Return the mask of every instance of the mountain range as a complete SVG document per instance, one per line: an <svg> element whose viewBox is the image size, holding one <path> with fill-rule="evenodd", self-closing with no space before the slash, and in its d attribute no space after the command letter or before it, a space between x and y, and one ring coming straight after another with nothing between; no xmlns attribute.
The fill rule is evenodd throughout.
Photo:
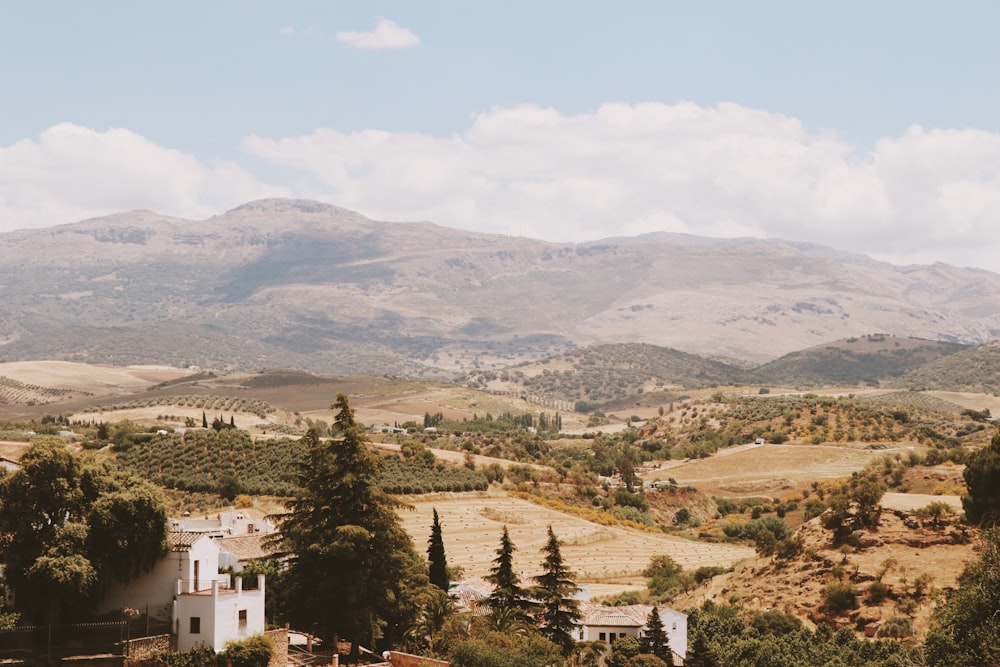
<svg viewBox="0 0 1000 667"><path fill-rule="evenodd" d="M0 234L0 358L8 360L49 359L122 364L151 363L241 369L292 367L327 373L363 372L441 378L553 356L581 347L613 343L648 343L752 367L830 341L874 333L976 345L1000 338L1000 274L945 265L898 266L821 246L776 240L707 238L674 234L654 234L571 245L451 229L426 222L378 222L348 210L313 201L272 199L252 202L207 220L191 221L139 210L48 228Z"/></svg>

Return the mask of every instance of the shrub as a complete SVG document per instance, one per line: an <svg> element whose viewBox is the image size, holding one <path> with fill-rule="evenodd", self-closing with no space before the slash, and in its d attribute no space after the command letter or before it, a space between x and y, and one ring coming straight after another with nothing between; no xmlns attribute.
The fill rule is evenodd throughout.
<svg viewBox="0 0 1000 667"><path fill-rule="evenodd" d="M880 604L889 596L889 586L880 581L875 581L870 584L867 589L869 602L872 604Z"/></svg>
<svg viewBox="0 0 1000 667"><path fill-rule="evenodd" d="M228 642L224 651L220 655L231 662L234 667L267 667L274 652L274 646L271 640L263 635L255 635L238 642Z"/></svg>
<svg viewBox="0 0 1000 667"><path fill-rule="evenodd" d="M824 606L829 613L833 615L839 615L856 607L856 591L851 585L845 582L836 581L829 584L823 589Z"/></svg>

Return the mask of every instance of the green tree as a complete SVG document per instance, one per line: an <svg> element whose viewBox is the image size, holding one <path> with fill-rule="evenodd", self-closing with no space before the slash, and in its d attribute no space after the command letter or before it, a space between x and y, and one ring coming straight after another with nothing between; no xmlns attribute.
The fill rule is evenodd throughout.
<svg viewBox="0 0 1000 667"><path fill-rule="evenodd" d="M563 660L558 646L549 641L534 628L526 627L517 632L490 631L479 636L458 643L449 654L449 659L453 667L549 667L563 664Z"/></svg>
<svg viewBox="0 0 1000 667"><path fill-rule="evenodd" d="M167 515L160 492L145 481L126 475L106 464L74 454L60 442L41 441L29 447L21 457L21 469L0 477L0 561L4 562L6 583L13 589L21 612L34 621L47 615L51 622L79 617L89 611L98 598L113 582L126 582L158 561L167 551Z"/></svg>
<svg viewBox="0 0 1000 667"><path fill-rule="evenodd" d="M513 554L516 549L510 539L508 529L505 525L492 567L485 579L495 587L484 603L490 610L490 615L497 629L502 631L515 625L527 623L530 618L529 612L532 606L525 591L520 585L520 580L513 567Z"/></svg>
<svg viewBox="0 0 1000 667"><path fill-rule="evenodd" d="M695 632L694 637L685 662L685 667L719 667L720 663L714 651L709 647L705 632L700 629Z"/></svg>
<svg viewBox="0 0 1000 667"><path fill-rule="evenodd" d="M543 634L551 641L560 646L567 657L572 652L575 641L572 635L573 629L581 617L578 600L573 597L580 589L573 580L573 574L563 562L560 550L560 544L550 524L548 528L548 540L542 551L545 555L542 565L543 573L534 578L536 585L532 590L532 596L538 601L539 607L535 617Z"/></svg>
<svg viewBox="0 0 1000 667"><path fill-rule="evenodd" d="M662 596L680 587L680 576L683 570L681 566L668 555L664 554L653 557L642 574L647 578L647 586L650 593L655 596Z"/></svg>
<svg viewBox="0 0 1000 667"><path fill-rule="evenodd" d="M224 500L231 502L240 494L243 492L243 485L239 478L233 474L225 474L220 476L217 482L217 488L219 496Z"/></svg>
<svg viewBox="0 0 1000 667"><path fill-rule="evenodd" d="M640 654L640 645L639 640L634 637L626 635L613 641L611 645L612 650L610 655L605 660L607 667L625 667L631 659Z"/></svg>
<svg viewBox="0 0 1000 667"><path fill-rule="evenodd" d="M434 507L433 512L433 519L430 536L428 540L428 549L429 577L430 583L447 592L449 587L449 577L441 526L438 513Z"/></svg>
<svg viewBox="0 0 1000 667"><path fill-rule="evenodd" d="M624 667L668 667L668 663L662 659L650 653L640 653L630 658L624 663Z"/></svg>
<svg viewBox="0 0 1000 667"><path fill-rule="evenodd" d="M1000 518L1000 431L993 437L990 445L971 454L968 458L963 476L965 480L968 492L962 499L967 521L980 525L992 525L997 523Z"/></svg>
<svg viewBox="0 0 1000 667"><path fill-rule="evenodd" d="M240 641L229 641L220 656L226 660L234 667L267 667L274 653L274 644L266 635L255 635Z"/></svg>
<svg viewBox="0 0 1000 667"><path fill-rule="evenodd" d="M997 618L997 612L1000 608L1000 529L994 528L983 532L979 560L966 566L959 580L959 587L948 594L935 610L931 627L925 642L927 664L931 667L970 667L1000 664L1000 622Z"/></svg>
<svg viewBox="0 0 1000 667"><path fill-rule="evenodd" d="M672 651L669 645L669 639L665 631L658 607L654 606L647 619L645 633L640 641L640 645L642 652L654 655L665 662L672 664Z"/></svg>
<svg viewBox="0 0 1000 667"><path fill-rule="evenodd" d="M342 637L351 640L353 659L358 655L360 645L372 647L377 640L398 641L416 619L418 593L428 584L425 567L406 531L401 526L395 510L403 505L377 488L382 460L370 451L345 394L339 393L332 408L336 410L335 429L339 436L323 442L314 428L303 437L309 451L300 470L300 490L287 504L288 512L281 519L281 543L291 558L286 578L286 602L289 621L329 641Z"/></svg>

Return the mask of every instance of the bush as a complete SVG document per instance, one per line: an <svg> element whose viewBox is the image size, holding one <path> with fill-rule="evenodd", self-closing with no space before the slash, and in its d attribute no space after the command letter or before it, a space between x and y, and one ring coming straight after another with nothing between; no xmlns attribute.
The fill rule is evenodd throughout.
<svg viewBox="0 0 1000 667"><path fill-rule="evenodd" d="M233 667L267 667L274 653L274 646L271 640L263 635L255 635L238 642L229 642L220 656L231 661Z"/></svg>
<svg viewBox="0 0 1000 667"><path fill-rule="evenodd" d="M694 579L697 584L705 583L704 582L713 578L718 575L727 571L726 568L719 566L700 566L693 574Z"/></svg>
<svg viewBox="0 0 1000 667"><path fill-rule="evenodd" d="M880 581L875 581L870 584L867 589L869 601L872 604L880 604L889 596L889 586Z"/></svg>
<svg viewBox="0 0 1000 667"><path fill-rule="evenodd" d="M828 584L823 590L824 606L829 613L833 615L839 615L856 607L856 591L849 583L839 581Z"/></svg>

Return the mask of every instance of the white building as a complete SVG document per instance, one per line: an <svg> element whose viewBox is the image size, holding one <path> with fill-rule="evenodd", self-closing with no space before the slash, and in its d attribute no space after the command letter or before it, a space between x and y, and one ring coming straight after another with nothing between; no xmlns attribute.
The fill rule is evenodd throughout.
<svg viewBox="0 0 1000 667"><path fill-rule="evenodd" d="M615 607L584 602L581 606L581 623L578 627L575 638L579 641L604 641L610 646L613 641L624 636L640 638L645 634L646 624L653 607L649 605L632 605ZM661 621L675 659L675 664L681 664L687 651L687 615L669 608L658 608Z"/></svg>
<svg viewBox="0 0 1000 667"><path fill-rule="evenodd" d="M200 533L171 532L170 536L171 550L153 568L124 585L115 584L100 604L98 611L103 613L128 608L136 609L160 620L169 620L178 650L186 651L200 644L222 651L228 641L239 640L265 631L264 603L265 595L264 575L258 575L255 589L243 589L241 577L236 577L235 586L231 587L229 574L219 574L220 547L208 535Z"/></svg>
<svg viewBox="0 0 1000 667"><path fill-rule="evenodd" d="M276 526L257 510L234 510L236 511L218 513L214 518L206 517L202 519L194 518L187 516L170 520L170 531L182 532L203 533L215 537L230 537L261 534L266 535L276 532Z"/></svg>

